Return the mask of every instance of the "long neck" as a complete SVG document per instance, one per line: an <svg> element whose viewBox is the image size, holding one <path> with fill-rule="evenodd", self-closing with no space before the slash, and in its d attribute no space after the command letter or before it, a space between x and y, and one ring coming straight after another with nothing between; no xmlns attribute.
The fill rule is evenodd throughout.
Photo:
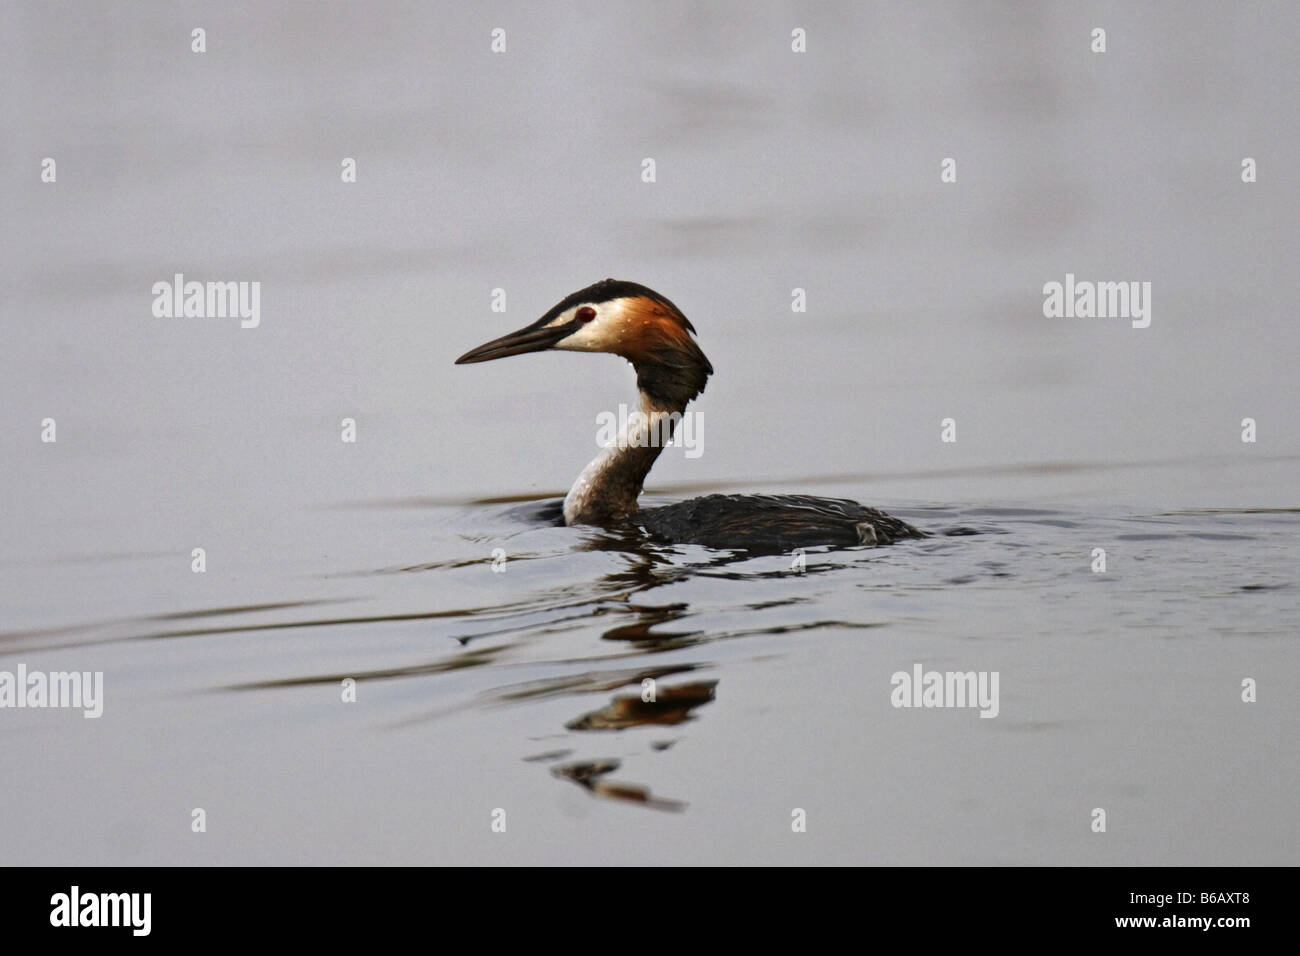
<svg viewBox="0 0 1300 956"><path fill-rule="evenodd" d="M687 403L652 397L641 389L639 408L617 424L617 436L580 474L565 498L564 515L566 524L603 524L632 515L637 511L637 501L647 475L673 433Z"/></svg>

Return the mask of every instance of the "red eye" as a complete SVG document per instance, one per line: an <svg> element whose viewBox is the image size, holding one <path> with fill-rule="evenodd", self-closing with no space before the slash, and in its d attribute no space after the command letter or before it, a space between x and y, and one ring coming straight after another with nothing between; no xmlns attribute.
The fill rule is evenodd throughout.
<svg viewBox="0 0 1300 956"><path fill-rule="evenodd" d="M592 320L596 317L596 310L589 306L583 306L575 313L575 319L580 322L588 322Z"/></svg>

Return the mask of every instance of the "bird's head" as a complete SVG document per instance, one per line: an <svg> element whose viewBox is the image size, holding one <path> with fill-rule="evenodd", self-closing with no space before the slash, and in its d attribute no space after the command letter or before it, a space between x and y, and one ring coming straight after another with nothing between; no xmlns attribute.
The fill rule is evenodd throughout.
<svg viewBox="0 0 1300 956"><path fill-rule="evenodd" d="M637 371L639 388L657 402L681 408L702 391L713 368L693 338L694 328L672 301L646 287L633 282L605 279L564 298L535 322L519 330L483 344L458 358L456 364L476 363L529 352L552 350L613 353L629 360Z"/></svg>

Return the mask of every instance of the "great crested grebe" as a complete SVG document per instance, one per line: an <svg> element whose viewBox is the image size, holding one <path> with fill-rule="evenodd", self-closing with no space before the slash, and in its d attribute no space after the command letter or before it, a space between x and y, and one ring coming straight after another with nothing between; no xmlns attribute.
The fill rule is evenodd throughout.
<svg viewBox="0 0 1300 956"><path fill-rule="evenodd" d="M639 509L637 501L646 477L673 430L689 402L702 392L714 369L693 338L694 327L669 299L635 282L605 279L564 298L533 324L471 350L456 360L456 364L476 363L529 352L555 350L613 353L628 360L636 371L641 414L630 416L623 434L583 470L564 499L563 514L566 525L638 525L653 536L675 543L699 544L714 548L778 554L798 547L880 545L927 535L905 522L850 500L793 495L710 495L663 507Z"/></svg>

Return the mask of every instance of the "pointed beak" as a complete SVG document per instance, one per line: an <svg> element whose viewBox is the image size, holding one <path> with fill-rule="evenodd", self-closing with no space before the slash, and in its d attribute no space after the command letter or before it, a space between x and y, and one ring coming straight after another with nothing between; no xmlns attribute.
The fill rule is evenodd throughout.
<svg viewBox="0 0 1300 956"><path fill-rule="evenodd" d="M578 323L572 322L557 326L547 326L538 324L544 320L486 343L469 351L456 360L455 364L468 364L488 361L514 355L545 350L549 349L573 332L578 327Z"/></svg>

